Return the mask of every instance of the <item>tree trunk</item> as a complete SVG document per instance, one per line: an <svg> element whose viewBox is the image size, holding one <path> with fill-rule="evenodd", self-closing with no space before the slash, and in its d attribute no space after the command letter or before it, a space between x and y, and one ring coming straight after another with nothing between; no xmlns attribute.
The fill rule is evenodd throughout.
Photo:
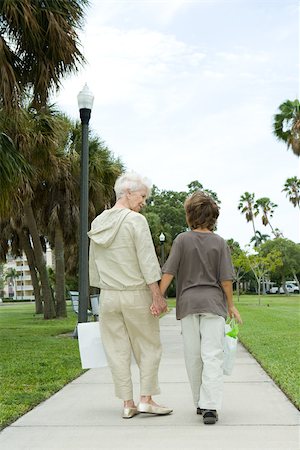
<svg viewBox="0 0 300 450"><path fill-rule="evenodd" d="M268 219L268 223L271 229L272 233L275 237L277 236L276 231L275 233L274 229L269 220Z"/></svg>
<svg viewBox="0 0 300 450"><path fill-rule="evenodd" d="M40 292L40 285L37 274L36 267L34 259L34 253L31 245L29 236L26 230L18 230L18 234L20 241L22 247L26 255L27 260L30 270L31 277L34 294L35 300L35 314L43 314L44 310Z"/></svg>
<svg viewBox="0 0 300 450"><path fill-rule="evenodd" d="M253 228L255 240L255 245L257 248L259 244L258 239L256 233L255 225L253 215L251 220Z"/></svg>
<svg viewBox="0 0 300 450"><path fill-rule="evenodd" d="M282 287L284 291L285 295L287 295L288 297L289 293L287 290L286 283L286 278L284 275L282 278ZM280 294L280 289L279 292Z"/></svg>
<svg viewBox="0 0 300 450"><path fill-rule="evenodd" d="M263 294L264 296L266 293L266 288L265 283L266 285L265 278L263 275L262 280Z"/></svg>
<svg viewBox="0 0 300 450"><path fill-rule="evenodd" d="M56 308L56 313L57 317L67 317L66 301L65 296L65 272L64 249L64 243L62 230L59 221L55 228L55 269L56 281L55 286Z"/></svg>
<svg viewBox="0 0 300 450"><path fill-rule="evenodd" d="M298 287L300 293L300 283L298 278L297 277L296 272L293 271L294 280L295 280Z"/></svg>
<svg viewBox="0 0 300 450"><path fill-rule="evenodd" d="M258 294L259 306L261 306L261 278L259 278L257 279L258 285Z"/></svg>
<svg viewBox="0 0 300 450"><path fill-rule="evenodd" d="M33 242L33 246L36 265L39 272L42 290L42 295L44 303L44 319L50 319L55 318L55 310L53 298L52 293L49 282L47 270L46 263L39 235L35 218L33 212L32 207L30 202L26 202L24 205L24 212L26 223L30 233Z"/></svg>

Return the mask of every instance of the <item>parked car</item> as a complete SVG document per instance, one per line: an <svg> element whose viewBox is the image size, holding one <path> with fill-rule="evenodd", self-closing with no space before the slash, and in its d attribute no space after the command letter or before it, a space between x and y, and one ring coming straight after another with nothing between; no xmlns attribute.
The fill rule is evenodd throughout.
<svg viewBox="0 0 300 450"><path fill-rule="evenodd" d="M300 294L299 293L299 289L297 285L292 283L286 283L286 289L288 293ZM270 294L283 294L285 293L283 287L281 286L280 288L275 286L272 286L268 292Z"/></svg>

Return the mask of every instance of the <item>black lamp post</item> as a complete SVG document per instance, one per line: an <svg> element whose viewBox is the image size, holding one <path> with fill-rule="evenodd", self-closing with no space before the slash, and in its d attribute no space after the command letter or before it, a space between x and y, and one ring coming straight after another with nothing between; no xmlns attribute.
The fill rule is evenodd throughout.
<svg viewBox="0 0 300 450"><path fill-rule="evenodd" d="M164 234L162 232L159 237L161 248L161 268L164 264L165 257L164 254L164 245L165 239L166 239Z"/></svg>
<svg viewBox="0 0 300 450"><path fill-rule="evenodd" d="M79 298L78 323L87 322L87 315L89 295L88 262L88 238L87 234L88 230L88 197L89 185L89 155L88 128L94 97L90 91L86 83L83 88L79 93L77 97L82 129L81 165L80 176L80 219L79 242Z"/></svg>

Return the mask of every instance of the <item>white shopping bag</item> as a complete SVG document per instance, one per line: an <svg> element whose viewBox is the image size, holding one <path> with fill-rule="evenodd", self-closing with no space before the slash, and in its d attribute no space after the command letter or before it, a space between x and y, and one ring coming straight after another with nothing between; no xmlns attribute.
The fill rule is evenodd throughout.
<svg viewBox="0 0 300 450"><path fill-rule="evenodd" d="M79 348L82 366L83 369L91 368L95 368L104 367L108 365L101 338L99 322L95 322L78 323L78 336Z"/></svg>
<svg viewBox="0 0 300 450"><path fill-rule="evenodd" d="M225 328L224 349L224 354L223 371L224 375L231 375L234 366L237 348L237 344L238 340L237 337L233 338L233 337L227 335L227 333L231 331L232 327L230 324L225 324Z"/></svg>

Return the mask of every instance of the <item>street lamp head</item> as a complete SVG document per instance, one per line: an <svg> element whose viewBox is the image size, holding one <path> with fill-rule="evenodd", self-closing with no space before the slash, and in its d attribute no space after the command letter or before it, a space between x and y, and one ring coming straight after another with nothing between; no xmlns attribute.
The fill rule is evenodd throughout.
<svg viewBox="0 0 300 450"><path fill-rule="evenodd" d="M164 243L166 238L164 234L162 232L159 237L159 239L161 243Z"/></svg>
<svg viewBox="0 0 300 450"><path fill-rule="evenodd" d="M94 98L94 96L87 86L87 84L85 84L83 88L79 93L77 97L79 110L80 109L87 109L92 110Z"/></svg>

